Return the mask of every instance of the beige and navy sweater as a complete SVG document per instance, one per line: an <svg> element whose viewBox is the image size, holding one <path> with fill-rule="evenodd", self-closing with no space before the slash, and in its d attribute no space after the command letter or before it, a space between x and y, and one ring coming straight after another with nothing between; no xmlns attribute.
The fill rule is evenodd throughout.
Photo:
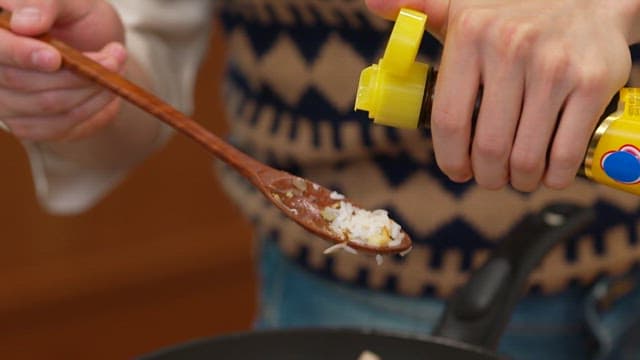
<svg viewBox="0 0 640 360"><path fill-rule="evenodd" d="M255 222L258 233L275 239L284 253L310 271L342 281L411 296L447 296L466 279L469 270L483 261L494 246L522 216L555 201L569 201L595 208L599 219L582 234L555 248L531 277L533 291L554 293L573 283L587 284L604 273L616 274L629 270L640 258L638 235L639 201L637 197L579 179L571 188L561 191L541 190L528 195L508 189L497 191L483 190L471 182L466 184L452 183L440 172L434 162L429 134L422 130L400 130L372 125L365 114L353 112L354 95L360 71L381 57L391 24L372 15L360 0L231 0L221 2L218 12L227 36L229 52L225 85L226 109L233 143L261 160L339 191L366 207L387 209L415 241L413 251L404 258L388 257L380 267L373 258L340 252L327 256L322 253L328 245L285 218L230 169L219 165L219 174L227 191L247 215ZM437 63L440 45L429 37L423 44L422 60Z"/></svg>

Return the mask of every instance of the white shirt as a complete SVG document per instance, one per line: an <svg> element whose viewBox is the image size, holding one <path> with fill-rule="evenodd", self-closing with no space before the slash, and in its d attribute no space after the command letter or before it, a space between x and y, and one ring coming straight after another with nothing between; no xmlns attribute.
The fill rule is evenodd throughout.
<svg viewBox="0 0 640 360"><path fill-rule="evenodd" d="M153 82L154 93L185 113L191 113L193 109L193 92L197 73L201 61L208 45L212 19L213 1L207 0L185 0L181 1L163 0L109 0L120 14L126 29L126 46L130 57L134 58L148 73ZM42 205L51 212L61 214L71 214L81 212L92 206L125 177L128 169L108 170L82 167L71 161L55 156L36 144L32 143L25 143L32 170L37 196ZM171 131L166 126L163 133L158 141L166 140Z"/></svg>

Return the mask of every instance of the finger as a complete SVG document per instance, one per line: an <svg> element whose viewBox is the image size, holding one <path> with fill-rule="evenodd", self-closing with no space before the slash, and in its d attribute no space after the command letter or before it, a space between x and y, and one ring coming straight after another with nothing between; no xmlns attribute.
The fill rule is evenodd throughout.
<svg viewBox="0 0 640 360"><path fill-rule="evenodd" d="M0 29L0 65L12 66L32 70L45 71L49 72L57 70L61 64L61 58L59 53L52 47L37 40L18 36L4 29Z"/></svg>
<svg viewBox="0 0 640 360"><path fill-rule="evenodd" d="M57 116L35 117L15 118L3 120L10 130L10 132L21 140L32 141L44 141L60 139L78 122L68 117L55 115Z"/></svg>
<svg viewBox="0 0 640 360"><path fill-rule="evenodd" d="M549 146L559 118L563 104L568 95L569 90L567 86L563 86L551 77L545 75L552 72L539 71L527 78L526 97L523 106L522 116L518 128L510 159L510 180L513 187L521 191L533 191L539 186L545 171Z"/></svg>
<svg viewBox="0 0 640 360"><path fill-rule="evenodd" d="M124 42L124 30L119 15L109 1L81 0L63 0L61 3L59 26L54 27L51 31L51 35L66 42L70 45L78 49L85 51L96 51L105 44L114 41ZM95 31L87 31L87 29L95 29Z"/></svg>
<svg viewBox="0 0 640 360"><path fill-rule="evenodd" d="M114 108L114 99L120 99L110 92L105 90L65 114L58 115L10 118L3 120L14 135L24 140L36 141L55 140L66 138L77 132L74 136L78 136L78 134L86 134L88 130L95 129L103 125L115 116ZM94 118L98 121L96 124L79 127L81 123L96 121ZM77 127L83 132L74 129Z"/></svg>
<svg viewBox="0 0 640 360"><path fill-rule="evenodd" d="M73 72L68 70L63 70L52 73L45 73L18 68L10 66L0 66L0 87L9 90L26 93L31 93L72 88L76 88L85 87L92 83L89 80L79 76Z"/></svg>
<svg viewBox="0 0 640 360"><path fill-rule="evenodd" d="M114 98L120 98L108 90L102 90L98 95L91 98L88 101L73 109L68 113L68 116L83 121L91 117L95 116L98 112L104 111L104 107L108 104L112 102Z"/></svg>
<svg viewBox="0 0 640 360"><path fill-rule="evenodd" d="M409 8L423 12L428 15L427 27L440 35L444 35L443 31L447 20L449 4L449 0L397 0L393 1L385 0L366 0L366 4L371 11L382 17L392 20L396 18L401 8Z"/></svg>
<svg viewBox="0 0 640 360"><path fill-rule="evenodd" d="M574 179L583 161L590 138L601 114L606 106L605 96L586 95L575 92L569 95L554 138L550 152L548 168L544 177L544 184L548 187L554 189L561 189L570 185Z"/></svg>
<svg viewBox="0 0 640 360"><path fill-rule="evenodd" d="M74 127L64 136L64 140L68 141L87 137L110 124L119 112L121 107L122 99L118 97L113 96L109 102L98 112L94 113L88 120L80 123Z"/></svg>
<svg viewBox="0 0 640 360"><path fill-rule="evenodd" d="M90 14L90 10L95 7L95 1L81 0L61 0L53 1L31 0L1 0L0 6L12 12L10 24L12 31L20 35L31 36L40 35L51 30L54 24L66 24L75 22Z"/></svg>
<svg viewBox="0 0 640 360"><path fill-rule="evenodd" d="M78 49L86 51L90 50L94 51L110 41L116 40L123 41L124 37L123 27L118 14L109 1L85 0L58 0L54 1L30 0L0 0L0 6L12 11L11 30L17 34L29 36L40 35L48 32L53 36L65 42ZM20 15L24 13L24 18Z"/></svg>
<svg viewBox="0 0 640 360"><path fill-rule="evenodd" d="M23 69L11 66L0 66L0 87L25 93L29 93L56 90L78 88L89 86L95 86L92 81L69 70L62 70L52 73L45 73ZM121 70L126 60L126 55L121 44L113 43L108 45L101 51L97 53L86 53L86 55L109 69L116 72Z"/></svg>
<svg viewBox="0 0 640 360"><path fill-rule="evenodd" d="M0 118L20 116L31 116L54 115L67 113L71 109L83 103L102 90L98 87L83 87L81 88L54 90L28 94L14 92L0 89Z"/></svg>
<svg viewBox="0 0 640 360"><path fill-rule="evenodd" d="M524 88L524 76L520 65L499 64L492 62L485 65L485 77L482 101L473 137L472 154L472 168L475 179L479 185L489 189L499 189L508 183L509 177L509 159L520 115Z"/></svg>
<svg viewBox="0 0 640 360"><path fill-rule="evenodd" d="M119 42L110 42L103 47L99 52L89 52L84 54L86 55L99 63L103 66L110 70L115 72L119 72L124 69L127 57L127 52L123 44Z"/></svg>
<svg viewBox="0 0 640 360"><path fill-rule="evenodd" d="M0 6L12 12L10 22L11 30L16 33L21 35L32 36L39 35L47 31L52 25L55 19L57 13L58 1L15 0L10 1L4 1L0 2Z"/></svg>
<svg viewBox="0 0 640 360"><path fill-rule="evenodd" d="M31 93L18 92L0 88L0 117L30 116L37 116L45 114L55 115L64 113L84 102L103 89L102 87L91 82L86 82L87 86L74 88L64 88ZM117 43L113 43L106 46L100 53L88 54L88 56L93 57L109 70L116 71L120 71L124 66L126 55L121 45Z"/></svg>
<svg viewBox="0 0 640 360"><path fill-rule="evenodd" d="M431 122L431 129L436 160L439 166L446 175L454 181L460 182L469 180L472 176L470 160L470 141L472 116L480 82L480 70L473 38L459 33L451 33L447 39L442 56L440 69L434 92L434 99Z"/></svg>

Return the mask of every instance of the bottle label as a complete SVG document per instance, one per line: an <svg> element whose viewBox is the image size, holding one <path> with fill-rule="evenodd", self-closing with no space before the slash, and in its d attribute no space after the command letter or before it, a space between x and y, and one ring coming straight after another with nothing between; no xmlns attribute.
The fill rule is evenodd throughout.
<svg viewBox="0 0 640 360"><path fill-rule="evenodd" d="M628 192L640 195L640 88L623 88L620 93L620 100L617 111L608 117L600 124L593 137L585 161L585 172L587 176L596 182Z"/></svg>

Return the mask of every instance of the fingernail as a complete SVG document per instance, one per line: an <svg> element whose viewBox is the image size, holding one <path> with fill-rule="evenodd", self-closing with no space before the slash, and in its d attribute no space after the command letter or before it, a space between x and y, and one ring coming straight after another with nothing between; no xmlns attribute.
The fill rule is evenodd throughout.
<svg viewBox="0 0 640 360"><path fill-rule="evenodd" d="M458 176L451 176L449 177L451 181L458 183L464 183L469 181L474 177L471 175L460 175Z"/></svg>
<svg viewBox="0 0 640 360"><path fill-rule="evenodd" d="M49 49L41 49L34 51L31 55L31 61L33 65L40 69L45 70L54 70L58 67L57 60L57 54Z"/></svg>
<svg viewBox="0 0 640 360"><path fill-rule="evenodd" d="M112 57L108 57L98 60L98 64L99 63L103 66L111 70L115 70L117 67L117 60Z"/></svg>
<svg viewBox="0 0 640 360"><path fill-rule="evenodd" d="M108 45L106 49L108 53L114 56L121 56L124 50L122 46L120 44L114 43L112 43Z"/></svg>
<svg viewBox="0 0 640 360"><path fill-rule="evenodd" d="M27 7L16 10L13 14L11 20L12 26L16 26L21 27L34 25L39 23L41 19L41 12L39 8L33 7Z"/></svg>
<svg viewBox="0 0 640 360"><path fill-rule="evenodd" d="M111 55L107 58L112 61L115 66L118 66L126 57L126 53L124 48L120 45L112 44L107 49L107 54Z"/></svg>

